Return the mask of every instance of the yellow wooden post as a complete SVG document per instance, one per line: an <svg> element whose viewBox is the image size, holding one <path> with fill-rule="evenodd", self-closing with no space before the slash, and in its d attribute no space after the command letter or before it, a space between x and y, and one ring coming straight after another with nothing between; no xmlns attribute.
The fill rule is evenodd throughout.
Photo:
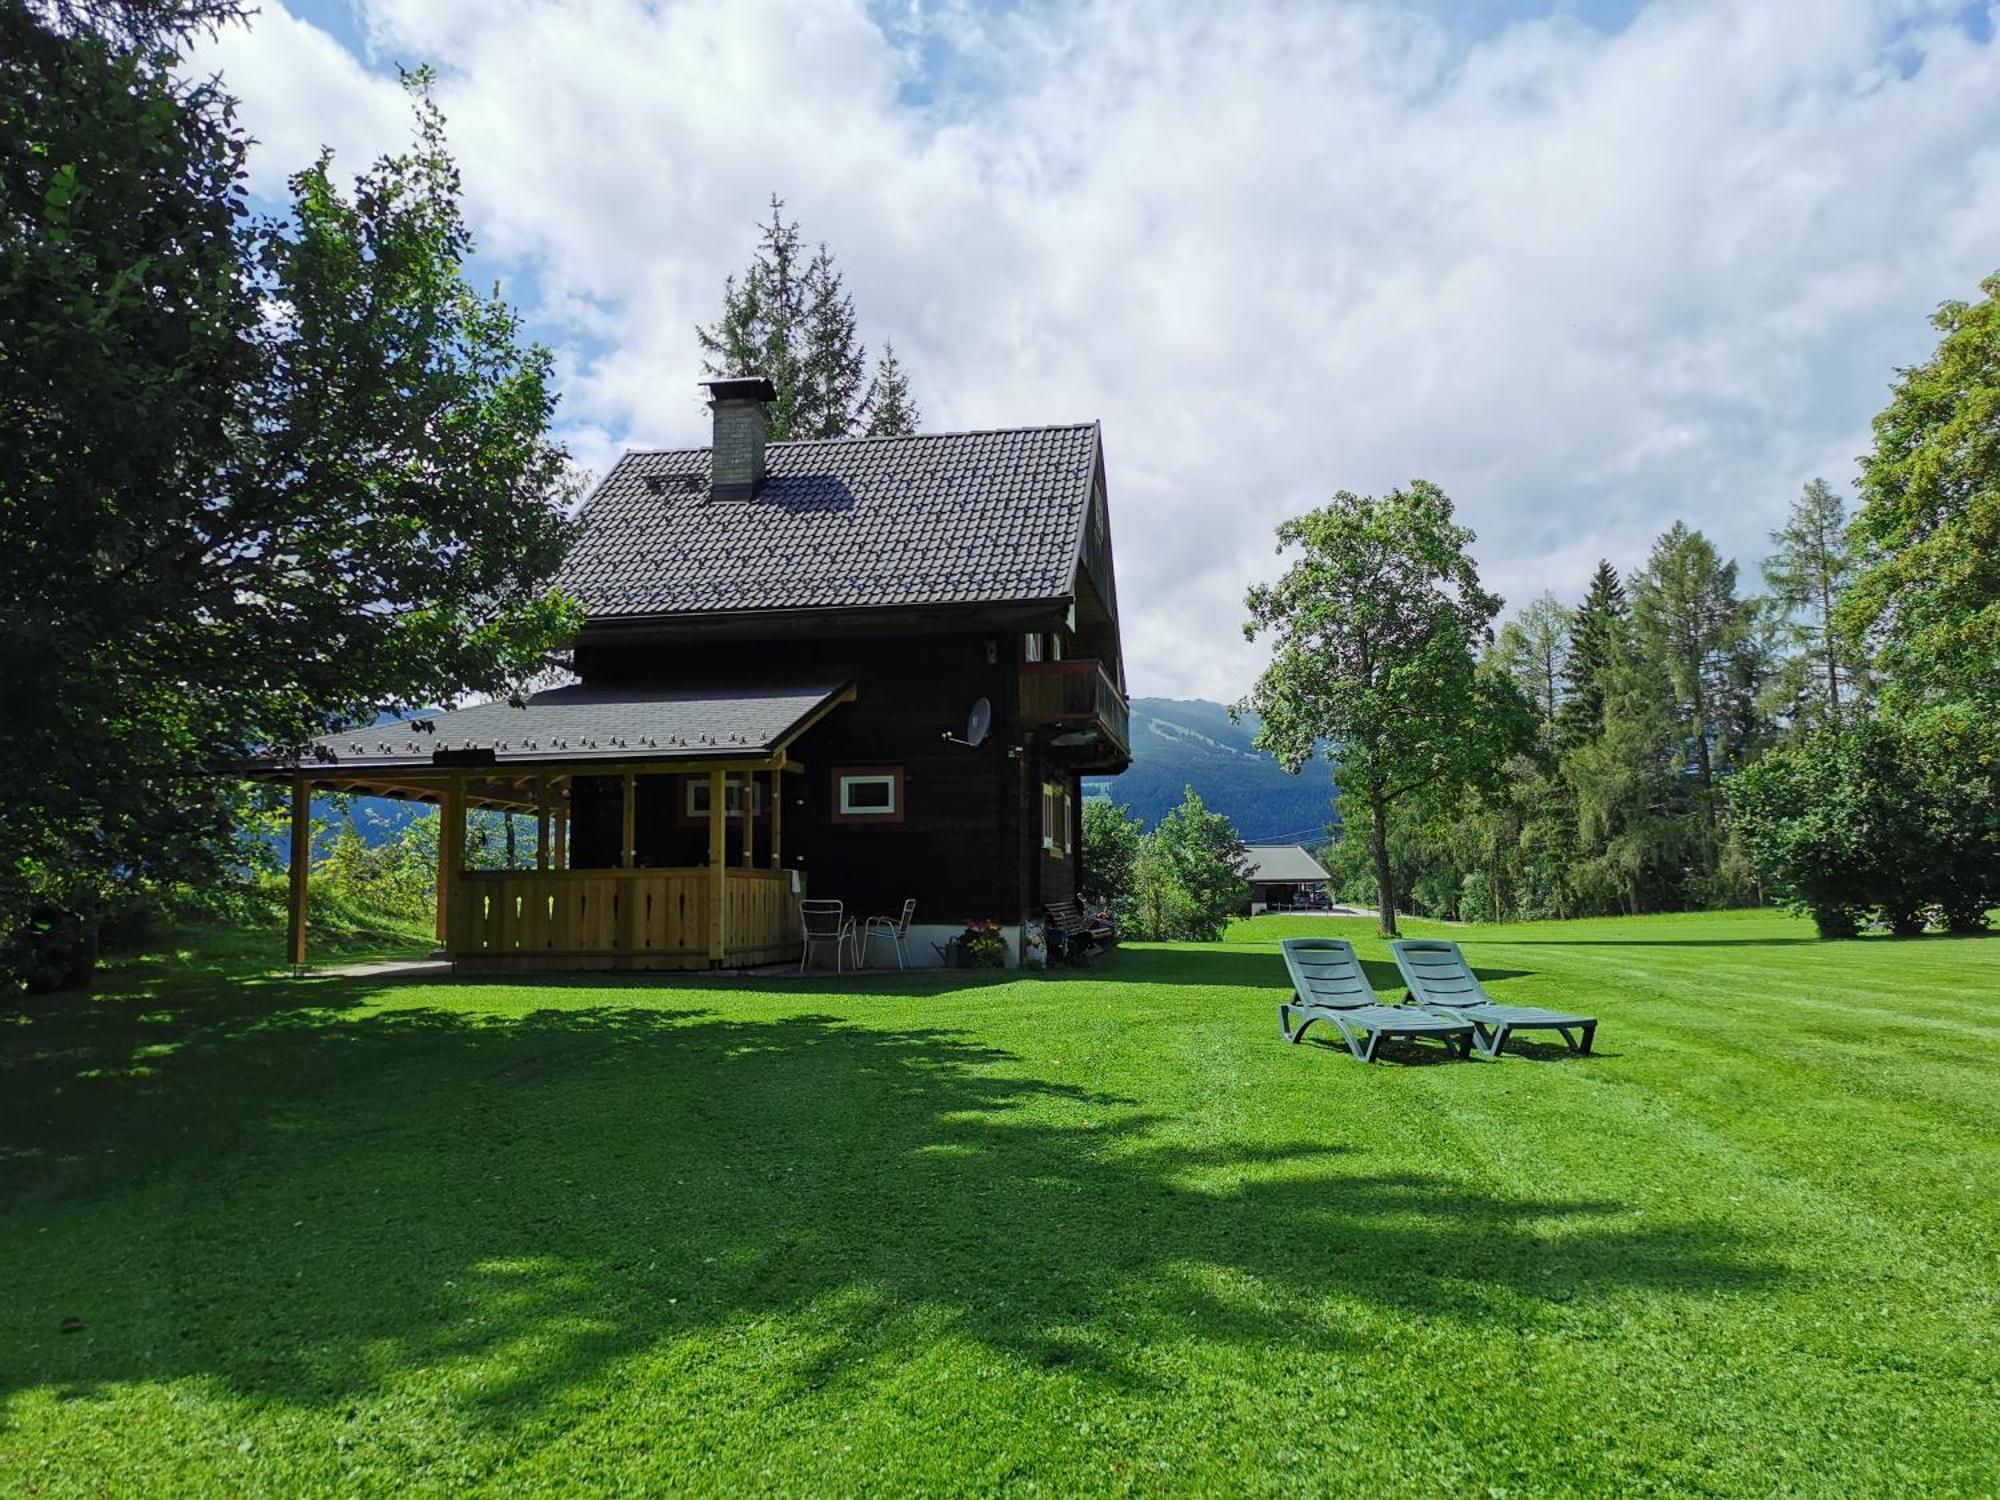
<svg viewBox="0 0 2000 1500"><path fill-rule="evenodd" d="M770 867L774 870L783 869L781 840L782 824L782 810L784 798L784 772L780 769L773 769L770 774L771 784L770 828Z"/></svg>
<svg viewBox="0 0 2000 1500"><path fill-rule="evenodd" d="M440 793L438 798L437 851L435 933L438 946L445 947L448 935L448 904L451 881L451 856L450 841L447 830L450 814L451 798L448 790Z"/></svg>
<svg viewBox="0 0 2000 1500"><path fill-rule="evenodd" d="M452 776L440 802L438 901L438 939L440 946L449 949L453 935L450 919L451 904L457 897L458 878L464 864L466 803L463 777Z"/></svg>
<svg viewBox="0 0 2000 1500"><path fill-rule="evenodd" d="M622 803L622 867L629 869L636 866L636 822L635 793L636 779L632 772L626 771L622 779L623 796Z"/></svg>
<svg viewBox="0 0 2000 1500"><path fill-rule="evenodd" d="M754 867L754 807L757 776L754 770L744 772L742 794L742 844L740 862L745 869Z"/></svg>
<svg viewBox="0 0 2000 1500"><path fill-rule="evenodd" d="M709 832L710 836L710 890L709 957L712 966L720 966L725 956L727 936L726 785L726 772L717 769L710 772Z"/></svg>
<svg viewBox="0 0 2000 1500"><path fill-rule="evenodd" d="M549 779L545 773L536 777L537 811L538 816L536 866L538 872L546 872L549 868L551 815L549 789Z"/></svg>
<svg viewBox="0 0 2000 1500"><path fill-rule="evenodd" d="M310 789L304 777L294 778L291 807L288 952L290 965L296 970L303 967L306 960L308 884L310 864Z"/></svg>

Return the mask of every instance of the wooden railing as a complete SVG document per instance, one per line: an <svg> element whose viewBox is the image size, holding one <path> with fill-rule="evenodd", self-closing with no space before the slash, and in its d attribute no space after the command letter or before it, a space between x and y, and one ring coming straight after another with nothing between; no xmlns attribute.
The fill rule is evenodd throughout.
<svg viewBox="0 0 2000 1500"><path fill-rule="evenodd" d="M1025 724L1086 724L1094 726L1119 754L1130 756L1129 704L1097 659L1079 659L1066 661L1024 663L1021 668L1020 717Z"/></svg>
<svg viewBox="0 0 2000 1500"><path fill-rule="evenodd" d="M711 925L713 872L707 868L546 870L469 870L458 873L451 890L447 946L456 965L470 969L703 968L713 958ZM731 867L725 871L721 962L730 967L770 962L798 954L797 900L790 871Z"/></svg>

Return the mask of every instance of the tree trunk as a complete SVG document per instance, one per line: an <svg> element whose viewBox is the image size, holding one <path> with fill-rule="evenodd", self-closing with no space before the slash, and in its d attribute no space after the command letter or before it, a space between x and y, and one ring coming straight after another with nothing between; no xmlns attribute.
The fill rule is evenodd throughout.
<svg viewBox="0 0 2000 1500"><path fill-rule="evenodd" d="M505 839L505 866L510 870L517 868L517 857L515 816L511 810L504 813L506 838Z"/></svg>
<svg viewBox="0 0 2000 1500"><path fill-rule="evenodd" d="M1397 938L1396 911L1387 839L1387 804L1378 792L1371 792L1369 803L1371 818L1371 842L1375 874L1378 890L1378 908L1380 931L1384 937Z"/></svg>

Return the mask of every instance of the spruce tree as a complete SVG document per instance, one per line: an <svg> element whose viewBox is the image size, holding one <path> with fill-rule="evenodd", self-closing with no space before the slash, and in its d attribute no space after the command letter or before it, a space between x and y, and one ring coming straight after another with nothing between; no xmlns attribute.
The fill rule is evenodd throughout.
<svg viewBox="0 0 2000 1500"><path fill-rule="evenodd" d="M1571 619L1568 651L1563 670L1563 700L1558 715L1558 739L1571 749L1595 740L1603 728L1605 704L1605 677L1620 657L1620 647L1630 633L1630 611L1625 591L1616 569L1608 560L1601 560L1582 602Z"/></svg>
<svg viewBox="0 0 2000 1500"><path fill-rule="evenodd" d="M864 401L867 434L871 436L896 436L914 434L921 420L921 413L910 392L907 378L891 344L886 341Z"/></svg>
<svg viewBox="0 0 2000 1500"><path fill-rule="evenodd" d="M725 279L722 313L714 324L696 328L707 374L714 377L759 374L771 380L778 393L769 410L768 436L775 441L847 436L862 433L913 431L917 411L900 368L886 352L871 384L853 303L830 249L822 241L808 257L797 222L785 219L783 199L772 195L769 222L761 226L757 249L745 273ZM877 406L884 410L886 426L877 426Z"/></svg>

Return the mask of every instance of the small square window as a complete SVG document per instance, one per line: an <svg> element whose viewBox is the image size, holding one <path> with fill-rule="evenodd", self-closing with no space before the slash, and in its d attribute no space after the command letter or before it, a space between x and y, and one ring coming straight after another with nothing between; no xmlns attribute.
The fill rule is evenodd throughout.
<svg viewBox="0 0 2000 1500"><path fill-rule="evenodd" d="M705 774L684 777L681 819L682 823L705 823L708 817L710 802L710 780ZM739 820L744 816L745 786L741 776L730 776L725 785L725 817ZM765 788L762 780L751 783L749 803L752 818L761 818L765 810Z"/></svg>
<svg viewBox="0 0 2000 1500"><path fill-rule="evenodd" d="M836 769L833 778L833 819L840 822L902 822L904 817L904 776L901 767L853 767Z"/></svg>

